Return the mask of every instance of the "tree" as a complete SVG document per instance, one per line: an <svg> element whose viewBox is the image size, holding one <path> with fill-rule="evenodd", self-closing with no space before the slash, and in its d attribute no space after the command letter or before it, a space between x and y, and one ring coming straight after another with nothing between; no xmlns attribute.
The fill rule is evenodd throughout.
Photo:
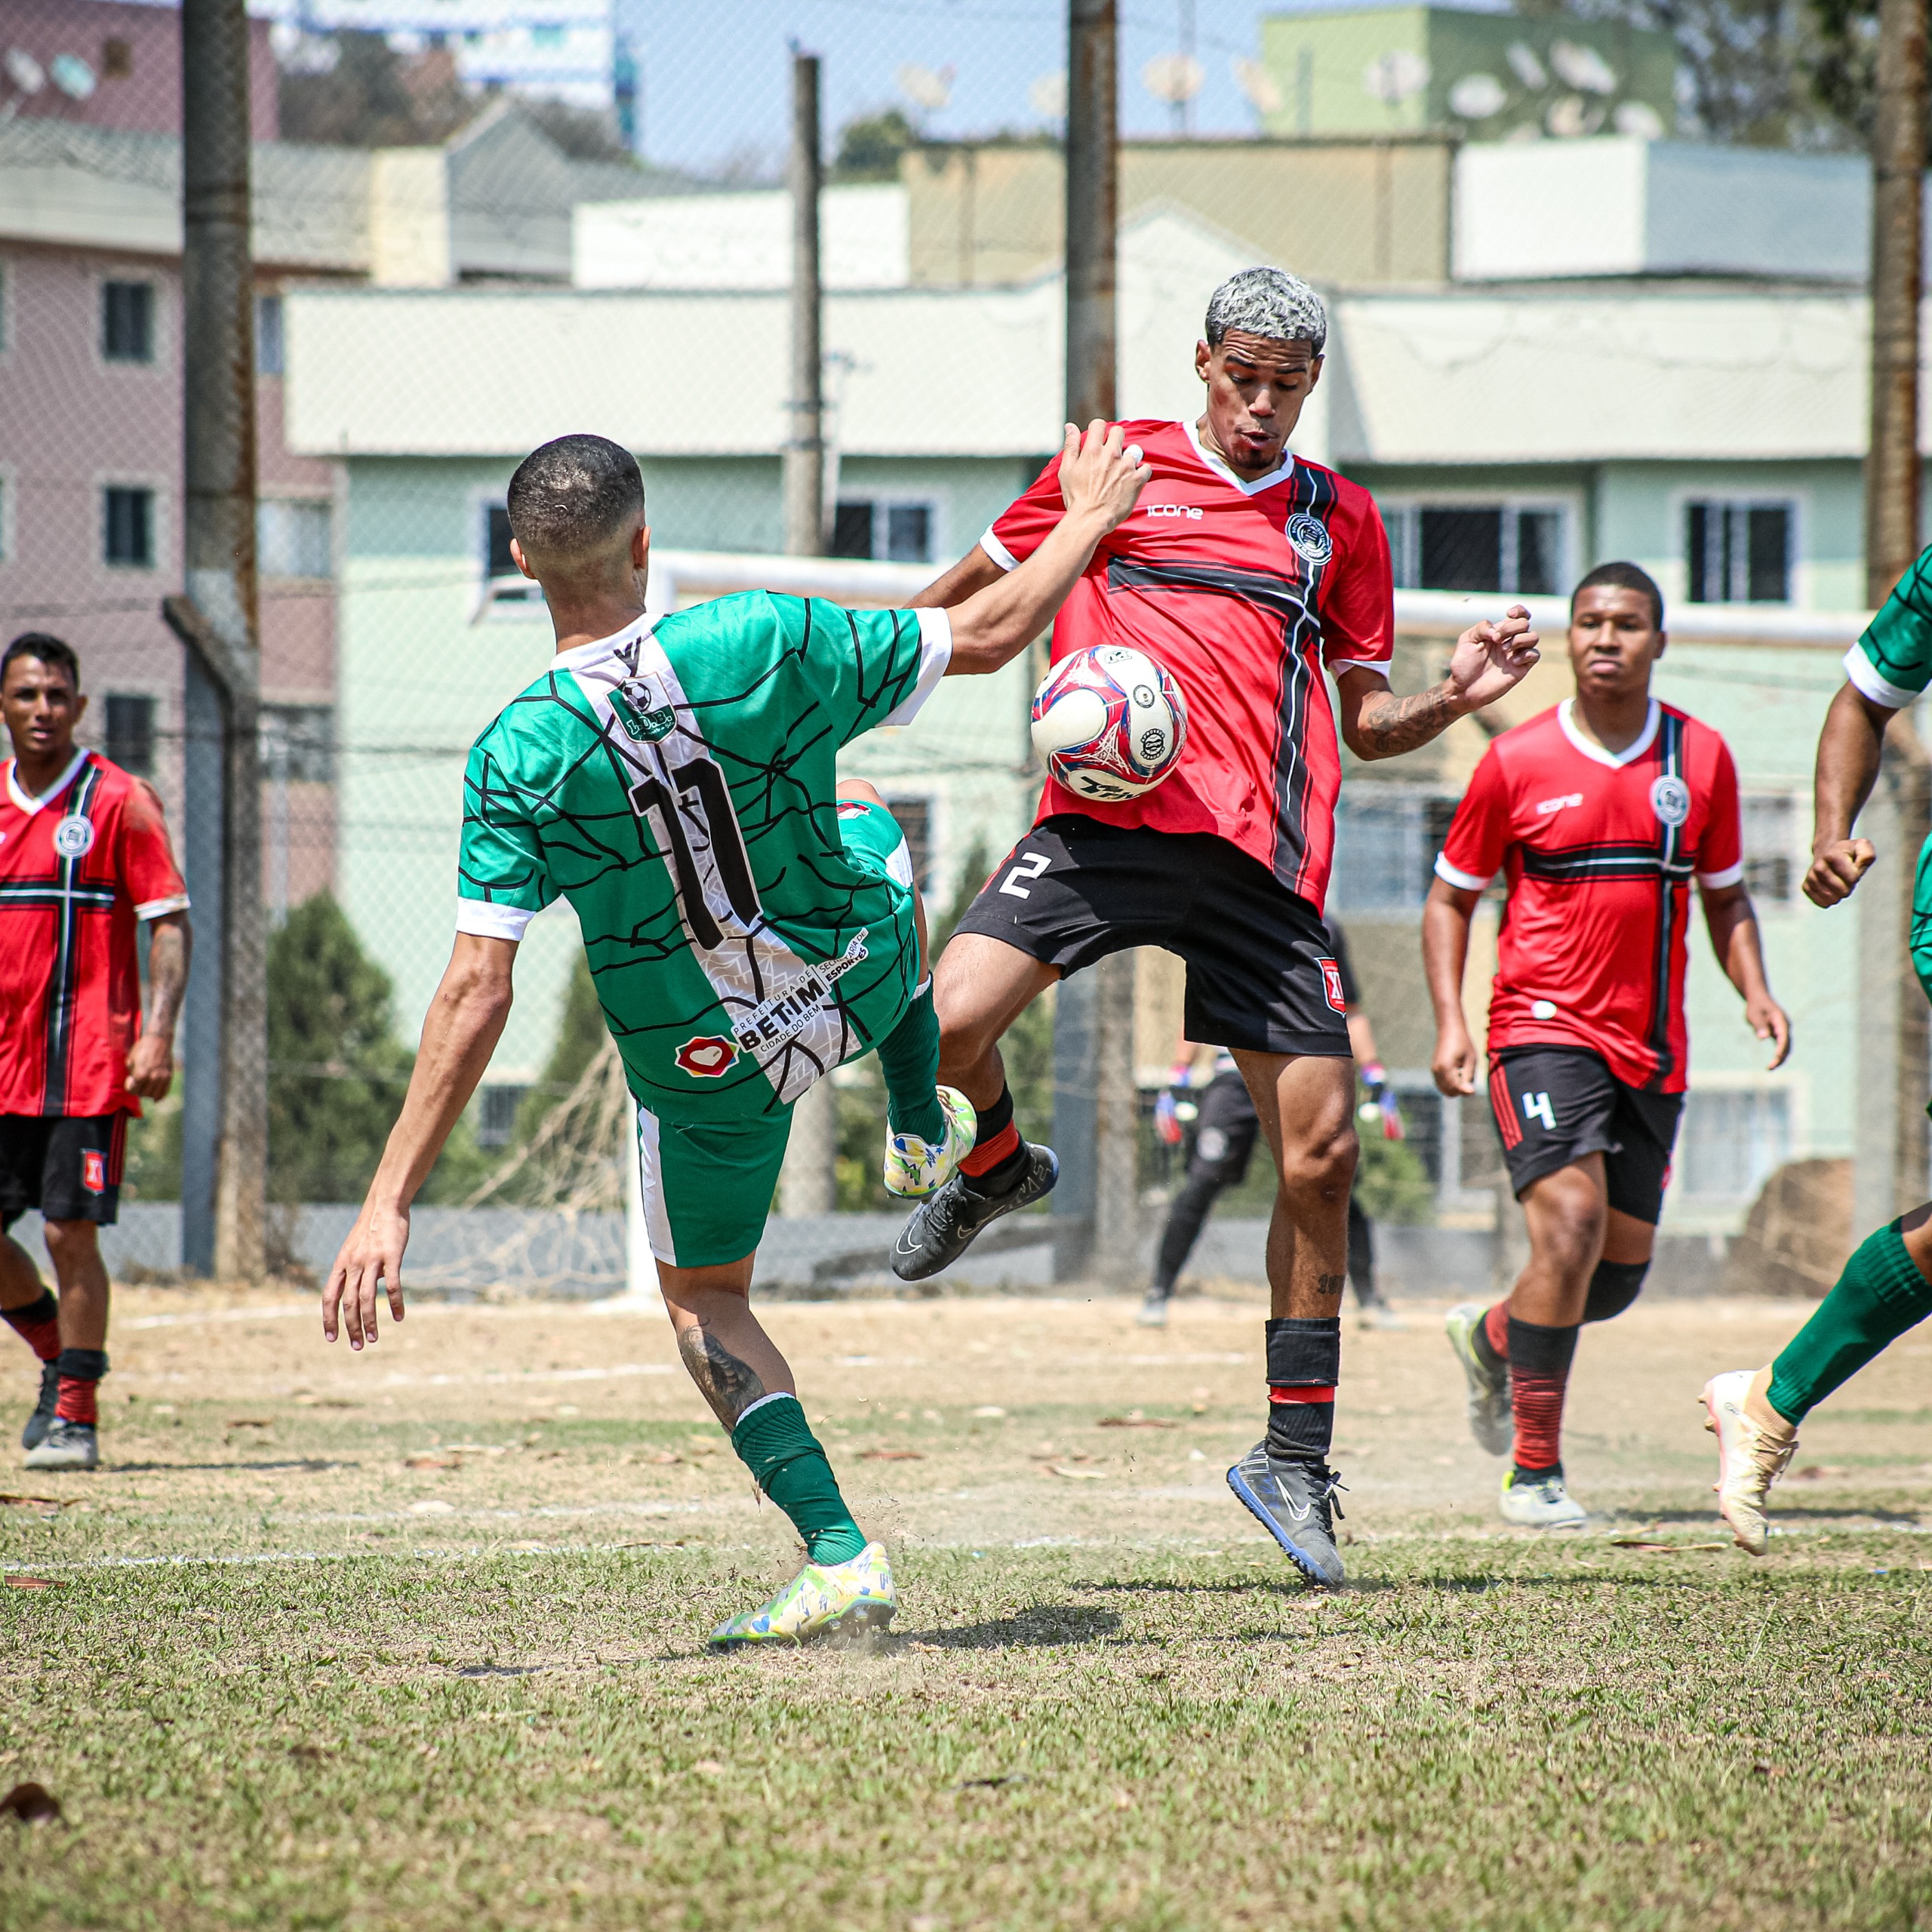
<svg viewBox="0 0 1932 1932"><path fill-rule="evenodd" d="M269 1192L277 1203L359 1201L375 1170L406 1090L414 1057L394 1036L392 982L363 949L355 930L331 894L325 891L299 905L269 941L267 965L269 1073ZM427 1203L466 1190L484 1165L466 1124L460 1122L421 1197Z"/></svg>
<svg viewBox="0 0 1932 1932"><path fill-rule="evenodd" d="M891 107L875 115L854 118L839 129L838 149L828 177L833 182L896 181L899 177L900 156L909 149L918 145L923 137L902 112Z"/></svg>
<svg viewBox="0 0 1932 1932"><path fill-rule="evenodd" d="M584 953L580 949L572 970L555 1041L538 1084L521 1102L512 1132L512 1146L521 1146L534 1137L552 1110L575 1086L608 1035L605 1020Z"/></svg>
<svg viewBox="0 0 1932 1932"><path fill-rule="evenodd" d="M346 29L327 38L323 48L333 42L334 59L307 60L300 69L285 69L278 77L281 135L285 140L358 147L441 145L474 117L480 104L463 89L448 49L436 47L408 60L392 49L382 33Z"/></svg>

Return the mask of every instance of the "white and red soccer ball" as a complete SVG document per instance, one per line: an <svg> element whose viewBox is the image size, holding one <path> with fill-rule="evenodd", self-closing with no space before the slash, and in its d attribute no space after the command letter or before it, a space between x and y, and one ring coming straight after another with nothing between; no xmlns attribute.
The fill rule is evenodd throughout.
<svg viewBox="0 0 1932 1932"><path fill-rule="evenodd" d="M1031 737L1035 749L1059 784L1084 799L1116 802L1141 796L1161 784L1180 760L1186 736L1186 704L1178 682L1165 667L1148 654L1124 645L1101 645L1076 651L1054 665L1036 691L1031 709Z"/></svg>

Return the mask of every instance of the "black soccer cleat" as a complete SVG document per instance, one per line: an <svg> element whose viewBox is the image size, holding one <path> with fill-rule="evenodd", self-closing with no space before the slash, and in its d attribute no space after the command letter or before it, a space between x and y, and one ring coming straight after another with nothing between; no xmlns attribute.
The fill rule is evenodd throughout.
<svg viewBox="0 0 1932 1932"><path fill-rule="evenodd" d="M1340 1484L1337 1473L1323 1464L1270 1457L1265 1438L1226 1472L1229 1487L1311 1582L1331 1589L1340 1588L1346 1581L1344 1566L1334 1541L1333 1518L1343 1514L1333 1497Z"/></svg>
<svg viewBox="0 0 1932 1932"><path fill-rule="evenodd" d="M20 1441L23 1449L30 1451L38 1447L48 1434L55 1417L60 1379L57 1359L42 1363L40 1390L37 1403L23 1429Z"/></svg>
<svg viewBox="0 0 1932 1932"><path fill-rule="evenodd" d="M900 1279L916 1281L937 1274L964 1254L979 1234L994 1220L1036 1202L1052 1191L1058 1179L1057 1158L1050 1147L1026 1143L1026 1163L1017 1182L1002 1193L982 1195L967 1186L967 1176L958 1172L917 1207L900 1232L892 1257L893 1272Z"/></svg>

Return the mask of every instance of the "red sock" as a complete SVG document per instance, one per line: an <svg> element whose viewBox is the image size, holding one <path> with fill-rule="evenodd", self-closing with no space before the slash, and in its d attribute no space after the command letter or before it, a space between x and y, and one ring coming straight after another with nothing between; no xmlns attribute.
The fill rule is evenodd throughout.
<svg viewBox="0 0 1932 1932"><path fill-rule="evenodd" d="M1505 1361L1509 1360L1508 1328L1509 1325L1507 1299L1491 1306L1486 1312L1481 1325L1487 1341L1498 1358Z"/></svg>
<svg viewBox="0 0 1932 1932"><path fill-rule="evenodd" d="M44 1363L53 1360L60 1352L57 1300L51 1291L45 1291L36 1301L16 1309L0 1311L5 1319L25 1340L38 1360Z"/></svg>
<svg viewBox="0 0 1932 1932"><path fill-rule="evenodd" d="M1514 1462L1519 1469L1538 1472L1560 1469L1561 1422L1568 1377L1576 1347L1578 1328L1531 1324L1512 1318L1507 1325L1512 1407L1515 1425Z"/></svg>
<svg viewBox="0 0 1932 1932"><path fill-rule="evenodd" d="M1013 1154L1020 1146L1020 1137L1016 1126L1010 1122L990 1140L978 1143L959 1161L962 1171L977 1177L992 1171Z"/></svg>
<svg viewBox="0 0 1932 1932"><path fill-rule="evenodd" d="M97 1380L63 1375L60 1379L56 1414L58 1418L74 1423L94 1425L97 1423Z"/></svg>

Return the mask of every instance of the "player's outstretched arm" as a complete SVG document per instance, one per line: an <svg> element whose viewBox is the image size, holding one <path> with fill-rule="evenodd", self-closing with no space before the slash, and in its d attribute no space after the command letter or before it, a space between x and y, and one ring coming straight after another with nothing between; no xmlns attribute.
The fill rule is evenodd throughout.
<svg viewBox="0 0 1932 1932"><path fill-rule="evenodd" d="M949 675L984 674L1001 668L1045 628L1082 574L1101 540L1131 514L1152 472L1145 466L1139 446L1124 444L1122 430L1096 420L1083 435L1073 425L1066 425L1058 472L1066 512L1036 549L1014 569L991 582L952 608Z"/></svg>
<svg viewBox="0 0 1932 1932"><path fill-rule="evenodd" d="M511 1008L515 941L460 933L426 1021L404 1105L354 1226L339 1251L322 1291L325 1338L336 1340L340 1314L353 1349L376 1343L378 1284L385 1288L393 1319L405 1316L401 1266L409 1229L410 1207L487 1068Z"/></svg>
<svg viewBox="0 0 1932 1932"><path fill-rule="evenodd" d="M1438 1092L1452 1097L1474 1092L1478 1054L1463 1013L1462 992L1472 916L1481 894L1455 886L1438 878L1431 885L1423 912L1422 938L1425 972L1437 1024L1437 1039L1430 1070Z"/></svg>
<svg viewBox="0 0 1932 1932"><path fill-rule="evenodd" d="M1772 1070L1783 1064L1790 1051L1791 1029L1788 1017L1771 995L1763 959L1760 931L1746 887L1740 881L1725 888L1700 888L1707 929L1720 964L1744 999L1746 1019L1758 1039L1774 1041L1774 1054L1767 1066Z"/></svg>
<svg viewBox="0 0 1932 1932"><path fill-rule="evenodd" d="M1342 737L1351 751L1365 761L1399 755L1429 742L1457 718L1484 707L1515 687L1540 660L1539 640L1526 609L1518 605L1500 620L1483 620L1461 633L1452 653L1447 676L1429 691L1405 697L1395 697L1379 672L1350 666L1337 679Z"/></svg>
<svg viewBox="0 0 1932 1932"><path fill-rule="evenodd" d="M1819 742L1814 774L1814 833L1811 862L1802 887L1807 897L1823 908L1847 899L1876 857L1870 841L1851 835L1859 813L1869 799L1879 769L1885 731L1896 712L1867 697L1848 681L1840 688L1828 710Z"/></svg>

